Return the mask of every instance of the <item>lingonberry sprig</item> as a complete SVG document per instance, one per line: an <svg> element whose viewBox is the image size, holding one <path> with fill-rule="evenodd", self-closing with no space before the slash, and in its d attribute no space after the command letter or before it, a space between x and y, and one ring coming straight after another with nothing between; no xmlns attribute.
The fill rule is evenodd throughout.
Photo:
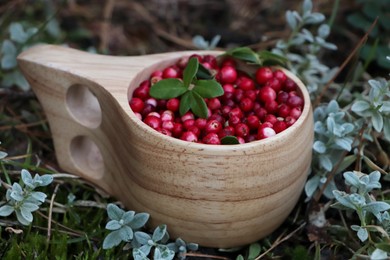
<svg viewBox="0 0 390 260"><path fill-rule="evenodd" d="M197 116L201 118L206 118L209 116L206 102L205 102L204 98L214 98L223 95L224 91L221 85L215 79L197 79L196 75L200 66L197 57L193 57L189 59L188 63L183 72L183 80L175 78L169 78L161 80L151 86L150 91L151 96L157 99L170 99L180 97L180 104L179 111L181 115L183 115L190 110Z"/></svg>

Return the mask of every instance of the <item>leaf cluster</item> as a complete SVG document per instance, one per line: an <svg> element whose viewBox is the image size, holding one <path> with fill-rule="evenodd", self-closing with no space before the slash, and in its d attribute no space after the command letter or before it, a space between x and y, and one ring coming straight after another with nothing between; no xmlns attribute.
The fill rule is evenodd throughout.
<svg viewBox="0 0 390 260"><path fill-rule="evenodd" d="M0 216L6 217L11 215L14 211L16 215L19 222L24 225L29 225L33 221L33 217L32 212L38 210L40 205L44 202L47 195L43 192L35 191L34 190L39 187L43 187L49 185L53 181L53 177L50 175L45 175L39 176L37 173L33 178L27 170L23 169L21 172L22 185L15 183L7 190L6 195L6 203L0 207Z"/></svg>

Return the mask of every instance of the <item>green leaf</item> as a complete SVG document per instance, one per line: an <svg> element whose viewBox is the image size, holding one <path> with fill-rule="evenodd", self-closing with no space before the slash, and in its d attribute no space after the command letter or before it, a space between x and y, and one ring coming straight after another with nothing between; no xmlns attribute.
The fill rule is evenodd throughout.
<svg viewBox="0 0 390 260"><path fill-rule="evenodd" d="M252 260L256 258L258 255L259 257L259 255L261 251L261 247L259 243L252 243L249 248L248 259L248 260Z"/></svg>
<svg viewBox="0 0 390 260"><path fill-rule="evenodd" d="M224 91L222 87L217 81L213 80L198 80L196 83L194 89L193 87L193 91L194 91L202 97L205 98L212 98L216 97L221 96L224 94Z"/></svg>
<svg viewBox="0 0 390 260"><path fill-rule="evenodd" d="M133 240L133 231L130 227L125 225L126 226L122 226L119 230L119 234L122 240L126 242L129 242L132 238Z"/></svg>
<svg viewBox="0 0 390 260"><path fill-rule="evenodd" d="M183 115L190 110L191 106L192 99L191 98L192 96L191 91L187 91L189 92L184 93L182 97L181 98L180 103L180 107L179 109L180 115Z"/></svg>
<svg viewBox="0 0 390 260"><path fill-rule="evenodd" d="M135 232L134 236L137 241L142 245L148 244L148 241L152 239L150 235L144 232L138 231L136 232Z"/></svg>
<svg viewBox="0 0 390 260"><path fill-rule="evenodd" d="M120 221L122 217L125 212L117 206L114 204L111 203L107 205L107 213L110 219Z"/></svg>
<svg viewBox="0 0 390 260"><path fill-rule="evenodd" d="M12 206L8 205L2 205L4 206L0 207L0 216L6 217L13 213L14 212L14 208Z"/></svg>
<svg viewBox="0 0 390 260"><path fill-rule="evenodd" d="M193 113L197 116L201 118L207 118L208 116L208 112L207 105L203 98L196 92L194 91L190 91L191 95L190 96L192 100L191 101L191 109Z"/></svg>
<svg viewBox="0 0 390 260"><path fill-rule="evenodd" d="M119 234L119 229L108 234L105 238L103 242L103 249L109 249L114 247L115 246L119 245L122 241L122 240Z"/></svg>
<svg viewBox="0 0 390 260"><path fill-rule="evenodd" d="M258 56L257 55L251 48L247 47L239 47L227 51L226 54L233 57L234 58L242 60L248 62L261 65L261 63Z"/></svg>
<svg viewBox="0 0 390 260"><path fill-rule="evenodd" d="M152 240L155 242L157 242L161 240L162 240L165 235L167 231L167 226L165 225L161 225L157 227L156 228L152 236Z"/></svg>
<svg viewBox="0 0 390 260"><path fill-rule="evenodd" d="M213 79L213 76L207 68L205 68L200 62L197 73L196 74L196 78L201 79Z"/></svg>
<svg viewBox="0 0 390 260"><path fill-rule="evenodd" d="M106 224L105 228L108 230L116 230L120 229L122 225L116 220L111 220Z"/></svg>
<svg viewBox="0 0 390 260"><path fill-rule="evenodd" d="M387 242L379 242L381 243L377 243L376 242L375 247L387 252L390 253L390 244Z"/></svg>
<svg viewBox="0 0 390 260"><path fill-rule="evenodd" d="M258 55L262 65L275 65L273 64L285 65L288 60L288 59L284 57L266 50L264 50L259 52L258 51Z"/></svg>
<svg viewBox="0 0 390 260"><path fill-rule="evenodd" d="M232 136L226 136L221 139L221 144L224 145L230 145L239 144L239 142L237 138L238 137Z"/></svg>
<svg viewBox="0 0 390 260"><path fill-rule="evenodd" d="M194 57L189 59L188 63L183 72L183 77L184 87L187 89L190 85L198 70L199 62L197 58Z"/></svg>
<svg viewBox="0 0 390 260"><path fill-rule="evenodd" d="M148 213L137 213L134 217L130 224L129 224L132 229L135 230L140 228L144 226L147 222L150 216Z"/></svg>
<svg viewBox="0 0 390 260"><path fill-rule="evenodd" d="M183 82L178 79L174 78L167 78L169 79L164 79L159 81L150 87L150 95L155 98L160 99L168 99L177 97L183 94L187 91L187 89L184 85Z"/></svg>

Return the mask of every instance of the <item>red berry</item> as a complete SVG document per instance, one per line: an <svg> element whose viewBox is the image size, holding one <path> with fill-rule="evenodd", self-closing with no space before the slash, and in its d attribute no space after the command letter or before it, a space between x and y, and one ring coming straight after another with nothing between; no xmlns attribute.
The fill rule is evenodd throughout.
<svg viewBox="0 0 390 260"><path fill-rule="evenodd" d="M255 76L257 83L262 85L264 84L273 77L273 73L271 69L268 67L260 67L256 72Z"/></svg>
<svg viewBox="0 0 390 260"><path fill-rule="evenodd" d="M209 120L206 125L205 128L205 132L208 133L217 133L222 129L222 125L219 121L215 120Z"/></svg>
<svg viewBox="0 0 390 260"><path fill-rule="evenodd" d="M195 126L199 128L200 130L204 129L207 123L207 119L201 118L199 118L195 120Z"/></svg>
<svg viewBox="0 0 390 260"><path fill-rule="evenodd" d="M277 134L278 133L279 133L283 131L287 128L287 124L283 121L279 121L279 120L273 124L273 128Z"/></svg>
<svg viewBox="0 0 390 260"><path fill-rule="evenodd" d="M195 126L195 120L193 119L187 119L189 120L185 120L183 123L183 127L187 130L188 130L193 126Z"/></svg>
<svg viewBox="0 0 390 260"><path fill-rule="evenodd" d="M268 113L276 113L278 109L278 104L277 102L273 100L273 101L266 102L265 105L266 106L264 106Z"/></svg>
<svg viewBox="0 0 390 260"><path fill-rule="evenodd" d="M153 72L152 73L150 77L152 78L153 77L161 77L162 79L163 73L161 70L157 70Z"/></svg>
<svg viewBox="0 0 390 260"><path fill-rule="evenodd" d="M247 124L250 129L257 129L259 127L260 123L260 122L259 118L255 115L251 115L247 117L246 122Z"/></svg>
<svg viewBox="0 0 390 260"><path fill-rule="evenodd" d="M240 80L238 86L238 87L243 90L253 90L255 89L255 85L254 81L250 78L246 76L243 76L238 79Z"/></svg>
<svg viewBox="0 0 390 260"><path fill-rule="evenodd" d="M158 82L163 79L161 76L153 76L155 77L151 77L150 82L151 85L153 85L157 83Z"/></svg>
<svg viewBox="0 0 390 260"><path fill-rule="evenodd" d="M236 88L238 89L235 89L234 95L234 99L236 102L240 102L241 100L244 96L244 90L240 89Z"/></svg>
<svg viewBox="0 0 390 260"><path fill-rule="evenodd" d="M240 123L235 126L235 130L236 136L241 137L245 137L249 134L250 130L248 126L247 125L243 123Z"/></svg>
<svg viewBox="0 0 390 260"><path fill-rule="evenodd" d="M228 121L230 126L234 126L241 122L241 120L238 116L234 115L232 117L231 115Z"/></svg>
<svg viewBox="0 0 390 260"><path fill-rule="evenodd" d="M231 110L229 113L229 117L236 116L240 118L241 119L244 115L241 109L237 107L232 109Z"/></svg>
<svg viewBox="0 0 390 260"><path fill-rule="evenodd" d="M290 116L289 116L285 118L285 120L287 127L289 127L295 123L296 121L296 119Z"/></svg>
<svg viewBox="0 0 390 260"><path fill-rule="evenodd" d="M172 132L173 136L178 137L180 137L182 135L183 131L183 125L180 123L175 122L173 126Z"/></svg>
<svg viewBox="0 0 390 260"><path fill-rule="evenodd" d="M228 126L224 127L219 133L218 131L218 134L221 139L226 136L234 136L235 132L235 130L233 126Z"/></svg>
<svg viewBox="0 0 390 260"><path fill-rule="evenodd" d="M219 99L217 98L210 98L207 103L208 108L212 110L215 110L220 108L221 107L221 103Z"/></svg>
<svg viewBox="0 0 390 260"><path fill-rule="evenodd" d="M276 98L276 93L274 89L268 86L265 86L260 89L258 97L259 97L259 100L265 103L272 101L274 101Z"/></svg>
<svg viewBox="0 0 390 260"><path fill-rule="evenodd" d="M263 128L259 128L258 135L258 139L263 139L271 137L276 135L276 134L275 130L269 127L265 127Z"/></svg>
<svg viewBox="0 0 390 260"><path fill-rule="evenodd" d="M224 93L231 92L229 93L234 93L235 89L235 87L231 84L224 84L223 87Z"/></svg>
<svg viewBox="0 0 390 260"><path fill-rule="evenodd" d="M172 67L168 67L164 69L162 74L162 78L166 79L167 78L175 78L179 77L179 72L175 69Z"/></svg>
<svg viewBox="0 0 390 260"><path fill-rule="evenodd" d="M267 114L267 110L265 108L261 107L254 109L255 114L259 119L263 121L265 117Z"/></svg>
<svg viewBox="0 0 390 260"><path fill-rule="evenodd" d="M235 67L236 65L236 64L235 60L228 58L222 61L222 67L229 66Z"/></svg>
<svg viewBox="0 0 390 260"><path fill-rule="evenodd" d="M133 97L135 97L139 98L143 100L145 100L150 97L149 93L150 89L149 84L141 84L140 86L135 89L133 93Z"/></svg>
<svg viewBox="0 0 390 260"><path fill-rule="evenodd" d="M277 96L277 99L276 99L279 104L286 103L288 98L289 98L289 94L288 93L284 91L280 91Z"/></svg>
<svg viewBox="0 0 390 260"><path fill-rule="evenodd" d="M203 137L202 142L206 144L220 145L219 144L221 143L219 137L217 133L208 133L207 135Z"/></svg>
<svg viewBox="0 0 390 260"><path fill-rule="evenodd" d="M152 115L148 115L144 120L144 123L153 128L154 129L160 128L161 126L161 119L157 117Z"/></svg>
<svg viewBox="0 0 390 260"><path fill-rule="evenodd" d="M173 112L175 112L179 110L180 104L180 100L176 98L171 98L173 99L169 99L166 104L167 109Z"/></svg>
<svg viewBox="0 0 390 260"><path fill-rule="evenodd" d="M277 115L284 118L290 115L290 112L291 110L289 106L285 104L280 104L282 105L279 105L277 114L279 114Z"/></svg>
<svg viewBox="0 0 390 260"><path fill-rule="evenodd" d="M246 97L242 99L239 104L240 107L243 112L247 112L252 111L254 104L254 103L250 98Z"/></svg>
<svg viewBox="0 0 390 260"><path fill-rule="evenodd" d="M233 83L236 81L237 77L237 73L236 69L232 66L225 66L221 68L219 72L220 81L223 83Z"/></svg>
<svg viewBox="0 0 390 260"><path fill-rule="evenodd" d="M201 130L197 127L194 125L190 127L189 127L188 131L192 132L198 137L200 136L201 132Z"/></svg>
<svg viewBox="0 0 390 260"><path fill-rule="evenodd" d="M183 133L180 137L180 139L185 141L192 142L196 142L198 141L198 137L192 132L191 131L187 131Z"/></svg>
<svg viewBox="0 0 390 260"><path fill-rule="evenodd" d="M149 98L145 100L145 104L148 104L153 106L154 107L158 106L157 105L157 100L154 98Z"/></svg>
<svg viewBox="0 0 390 260"><path fill-rule="evenodd" d="M295 107L293 108L292 108L289 114L289 116L290 116L295 119L298 119L300 116L302 112L300 108L301 107Z"/></svg>
<svg viewBox="0 0 390 260"><path fill-rule="evenodd" d="M292 95L294 96L289 96L289 98L287 100L286 104L291 107L301 107L303 104L303 99L301 97L297 96L296 96Z"/></svg>
<svg viewBox="0 0 390 260"><path fill-rule="evenodd" d="M268 122L273 125L274 123L278 121L276 117L274 116L276 115L271 114L267 114L265 117L265 122Z"/></svg>
<svg viewBox="0 0 390 260"><path fill-rule="evenodd" d="M282 83L283 84L287 78L287 77L283 71L278 69L279 70L275 70L273 73L274 78L278 79L280 83Z"/></svg>
<svg viewBox="0 0 390 260"><path fill-rule="evenodd" d="M283 89L287 92L294 91L295 91L297 87L296 83L292 80L288 78L287 78L284 83Z"/></svg>
<svg viewBox="0 0 390 260"><path fill-rule="evenodd" d="M257 94L255 90L248 90L244 92L244 96L249 98L253 101L257 100L256 99L258 94Z"/></svg>
<svg viewBox="0 0 390 260"><path fill-rule="evenodd" d="M144 108L144 102L139 98L135 97L131 99L129 103L130 106L133 111L133 112L140 113L141 113Z"/></svg>
<svg viewBox="0 0 390 260"><path fill-rule="evenodd" d="M174 126L174 122L172 121L162 121L161 128L164 129L171 131L173 130Z"/></svg>
<svg viewBox="0 0 390 260"><path fill-rule="evenodd" d="M265 86L268 86L274 89L277 94L281 89L282 88L281 84L279 80L275 78L272 78L266 82Z"/></svg>
<svg viewBox="0 0 390 260"><path fill-rule="evenodd" d="M186 112L182 117L181 115L181 121L183 122L189 119L193 119L195 118L193 113L189 111L190 112Z"/></svg>

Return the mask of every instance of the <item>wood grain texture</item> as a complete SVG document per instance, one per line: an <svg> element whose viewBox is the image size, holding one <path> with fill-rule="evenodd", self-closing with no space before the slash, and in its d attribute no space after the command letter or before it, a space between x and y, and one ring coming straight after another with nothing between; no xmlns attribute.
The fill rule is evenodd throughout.
<svg viewBox="0 0 390 260"><path fill-rule="evenodd" d="M271 233L284 221L295 205L302 191L310 167L313 136L313 121L311 105L305 86L293 75L286 70L287 75L297 82L305 101L304 109L301 116L294 125L274 137L242 145L218 146L190 143L162 135L141 122L130 109L128 103L134 89L156 69L172 64L180 57L194 53L206 53L198 51L177 52L135 57L117 57L92 54L58 46L42 45L27 50L18 57L20 68L30 83L45 111L52 131L57 158L61 167L65 170L78 175L96 184L123 202L128 209L151 213L151 225L167 224L172 237L181 237L187 241L198 243L204 246L227 248L251 243Z"/></svg>

